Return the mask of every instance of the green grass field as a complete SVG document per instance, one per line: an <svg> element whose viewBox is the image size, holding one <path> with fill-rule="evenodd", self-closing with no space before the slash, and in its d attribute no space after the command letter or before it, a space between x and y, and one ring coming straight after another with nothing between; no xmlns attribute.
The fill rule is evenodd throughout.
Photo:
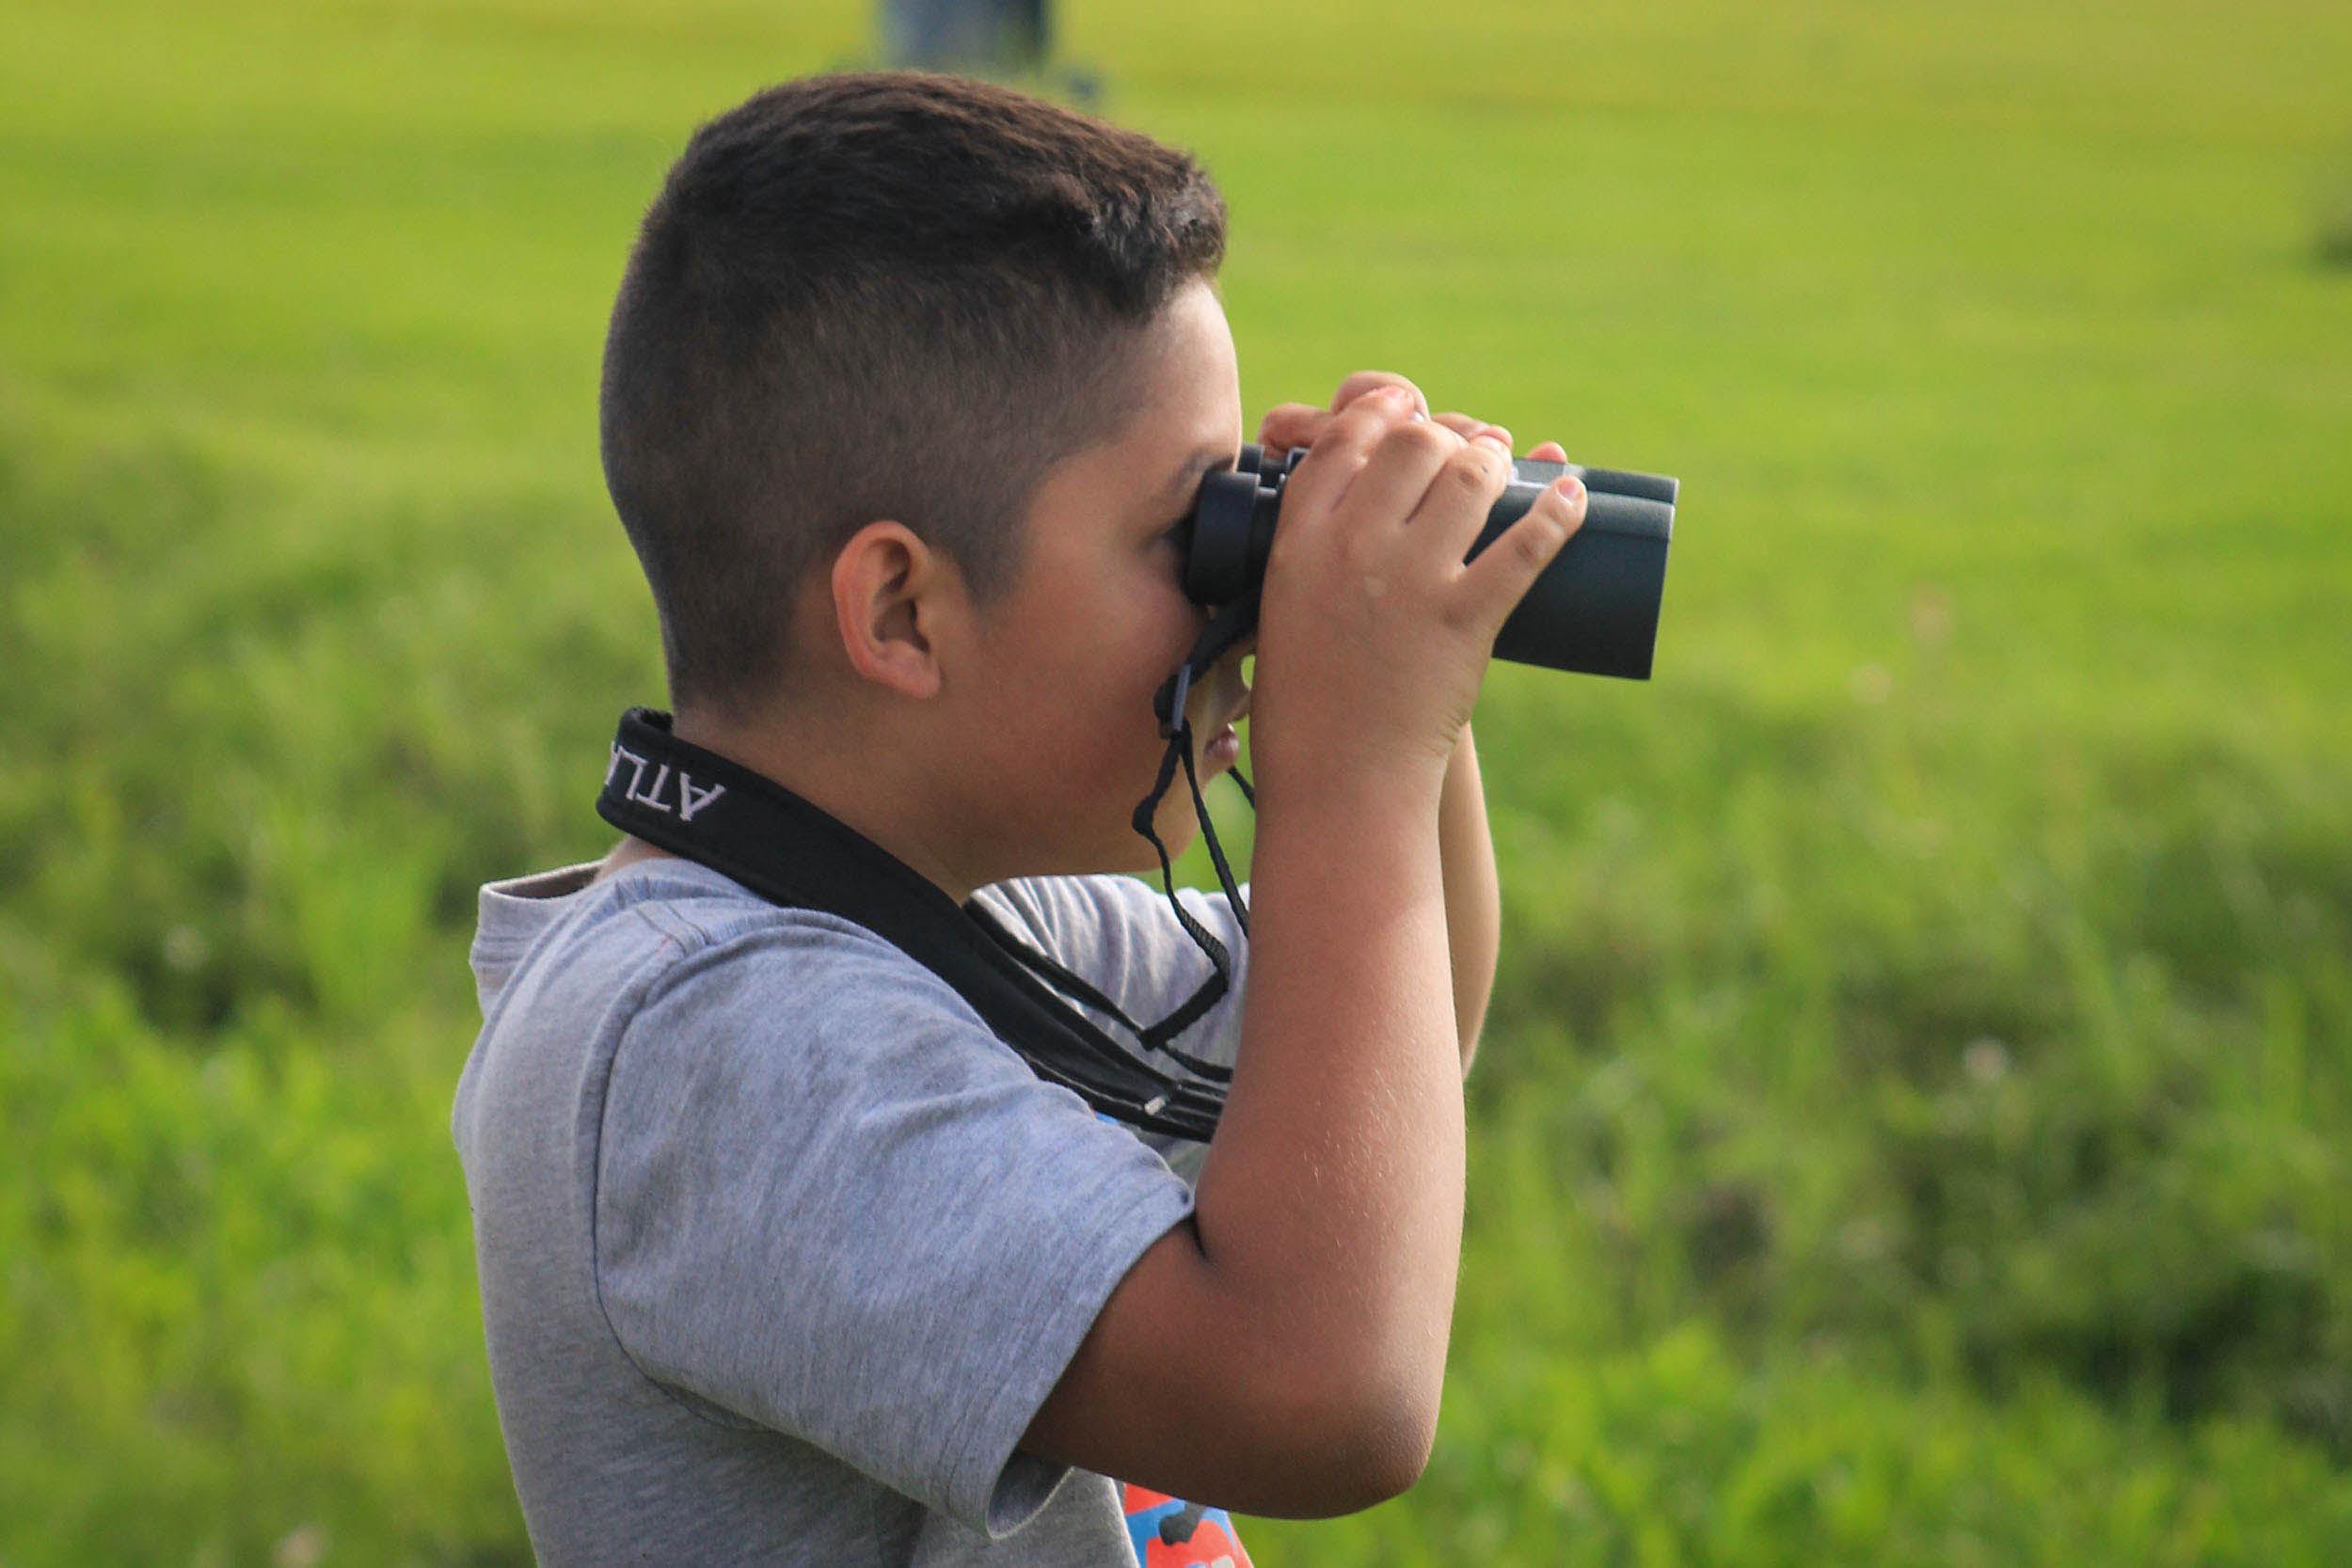
<svg viewBox="0 0 2352 1568"><path fill-rule="evenodd" d="M1679 474L1685 490L1654 682L1635 686L1496 666L1477 724L1504 879L1505 953L1471 1096L1470 1213L1439 1447L1412 1495L1344 1522L1243 1524L1259 1564L2340 1564L2352 1542L2352 268L2322 260L2352 197L2352 8L2326 4L1717 5L1207 4L1060 7L1061 53L1106 74L1105 113L1200 152L1228 192L1234 234L1223 279L1250 415L1375 366L1588 460ZM491 1405L448 1101L478 1022L464 955L480 881L603 851L590 805L618 708L661 698L653 612L597 474L594 390L604 320L636 217L692 125L763 84L863 55L868 10L734 3L17 0L0 55L0 646L12 723L0 789L0 1563L522 1563L529 1556Z"/></svg>

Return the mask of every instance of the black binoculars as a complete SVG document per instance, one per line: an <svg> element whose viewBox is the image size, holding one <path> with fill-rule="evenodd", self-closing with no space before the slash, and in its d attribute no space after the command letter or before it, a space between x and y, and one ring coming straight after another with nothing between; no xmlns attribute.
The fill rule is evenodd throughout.
<svg viewBox="0 0 2352 1568"><path fill-rule="evenodd" d="M1472 560L1524 514L1562 473L1577 474L1588 492L1584 522L1533 584L1497 636L1494 657L1564 671L1641 679L1650 676L1678 482L1670 477L1528 459L1513 459L1513 476L1465 559ZM1203 607L1230 604L1261 587L1286 483L1307 448L1269 453L1253 444L1241 447L1238 467L1204 477L1184 544L1185 594Z"/></svg>

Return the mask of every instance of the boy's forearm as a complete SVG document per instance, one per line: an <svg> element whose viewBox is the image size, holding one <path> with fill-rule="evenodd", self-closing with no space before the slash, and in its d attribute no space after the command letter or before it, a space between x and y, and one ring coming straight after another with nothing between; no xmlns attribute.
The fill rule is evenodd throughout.
<svg viewBox="0 0 2352 1568"><path fill-rule="evenodd" d="M1499 880L1470 726L1465 723L1445 775L1439 805L1439 831L1453 990L1462 1072L1466 1078L1473 1059L1491 991L1499 951L1501 922Z"/></svg>
<svg viewBox="0 0 2352 1568"><path fill-rule="evenodd" d="M1433 779L1406 783L1377 780L1292 806L1263 790L1254 857L1249 988L1242 1047L1221 1121L1197 1183L1196 1227L1209 1262L1254 1310L1277 1364L1300 1369L1320 1398L1343 1398L1392 1438L1392 1459L1409 1475L1425 1456L1401 1452L1434 1433L1458 1269L1465 1180L1463 1099L1448 973L1446 910Z"/></svg>

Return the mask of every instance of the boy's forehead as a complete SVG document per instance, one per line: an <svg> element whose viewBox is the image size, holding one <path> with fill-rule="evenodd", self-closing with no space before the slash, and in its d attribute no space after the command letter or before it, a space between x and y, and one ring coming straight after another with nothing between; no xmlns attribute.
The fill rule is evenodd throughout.
<svg viewBox="0 0 2352 1568"><path fill-rule="evenodd" d="M1134 477L1152 493L1176 488L1181 475L1190 475L1182 487L1189 490L1199 478L1198 456L1214 452L1229 463L1238 450L1241 424L1236 354L1220 304L1205 282L1197 279L1180 292L1165 310L1143 352L1141 412L1115 440L1128 460L1149 466Z"/></svg>
<svg viewBox="0 0 2352 1568"><path fill-rule="evenodd" d="M1237 355L1220 302L1205 281L1196 279L1178 292L1163 313L1155 335L1157 352L1150 356L1155 370L1154 395L1192 410L1196 417L1214 420L1228 413L1236 424L1239 419Z"/></svg>

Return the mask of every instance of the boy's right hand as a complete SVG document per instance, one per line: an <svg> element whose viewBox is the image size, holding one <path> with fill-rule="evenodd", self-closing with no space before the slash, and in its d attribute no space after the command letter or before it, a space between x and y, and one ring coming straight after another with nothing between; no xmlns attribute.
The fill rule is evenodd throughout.
<svg viewBox="0 0 2352 1568"><path fill-rule="evenodd" d="M1251 750L1261 787L1286 795L1309 780L1317 790L1384 777L1436 796L1462 728L1470 721L1500 627L1585 517L1585 492L1572 477L1554 486L1466 567L1463 561L1512 475L1510 451L1499 437L1465 437L1420 415L1409 388L1385 388L1354 400L1322 431L1287 482L1263 581L1253 678Z"/></svg>

